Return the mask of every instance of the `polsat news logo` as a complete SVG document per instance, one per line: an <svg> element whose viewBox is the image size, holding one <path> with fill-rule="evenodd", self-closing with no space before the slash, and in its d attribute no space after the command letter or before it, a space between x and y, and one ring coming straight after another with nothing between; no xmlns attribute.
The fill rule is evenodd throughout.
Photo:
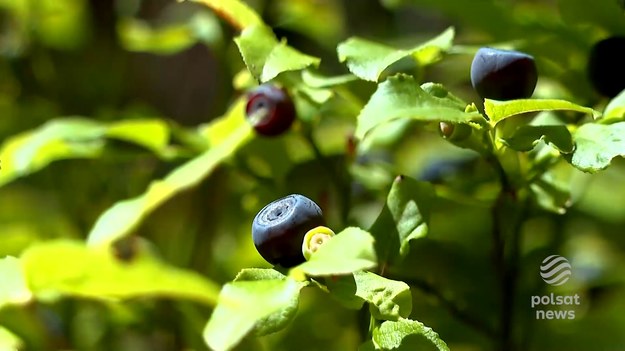
<svg viewBox="0 0 625 351"><path fill-rule="evenodd" d="M539 295L531 296L531 307L536 309L536 319L545 319L549 320L558 319L575 319L575 310L570 307L574 305L580 305L579 294L569 295L554 294L553 292L547 295ZM544 282L552 286L560 286L566 283L572 275L572 266L566 258L558 255L550 255L543 260L540 266L540 275Z"/></svg>

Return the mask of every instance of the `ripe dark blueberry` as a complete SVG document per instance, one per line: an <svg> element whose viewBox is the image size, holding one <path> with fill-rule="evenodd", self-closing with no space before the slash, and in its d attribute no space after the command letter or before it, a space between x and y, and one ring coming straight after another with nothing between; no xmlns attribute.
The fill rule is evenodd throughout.
<svg viewBox="0 0 625 351"><path fill-rule="evenodd" d="M496 100L509 100L527 98L531 97L536 85L538 76L535 62L533 57L524 53L516 51L494 49L485 47L479 49L474 57L471 67L471 81L474 88L481 97Z"/></svg>
<svg viewBox="0 0 625 351"><path fill-rule="evenodd" d="M614 97L620 93L625 87L625 65L622 63L625 56L625 37L616 36L605 39L598 42L592 48L589 56L588 69L589 78L596 90L603 95L610 97Z"/></svg>
<svg viewBox="0 0 625 351"><path fill-rule="evenodd" d="M302 195L292 194L272 202L261 209L254 219L252 227L252 235L254 244L257 250L266 261L272 264L288 268L299 264L305 261L302 249L304 237L309 230L325 224L321 209L315 202Z"/></svg>
<svg viewBox="0 0 625 351"><path fill-rule="evenodd" d="M269 84L259 86L248 94L248 100L246 106L246 115L248 119L258 133L265 136L277 136L287 131L294 121L296 116L295 108L292 100L285 90Z"/></svg>

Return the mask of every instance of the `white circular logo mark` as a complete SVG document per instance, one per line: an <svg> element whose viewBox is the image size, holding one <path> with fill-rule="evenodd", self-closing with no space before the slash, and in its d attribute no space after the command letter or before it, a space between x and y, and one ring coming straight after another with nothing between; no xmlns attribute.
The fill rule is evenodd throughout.
<svg viewBox="0 0 625 351"><path fill-rule="evenodd" d="M571 275L571 266L567 259L561 256L557 255L552 255L547 257L542 261L542 265L540 267L540 274L545 282L551 285L558 286L563 284L567 282Z"/></svg>

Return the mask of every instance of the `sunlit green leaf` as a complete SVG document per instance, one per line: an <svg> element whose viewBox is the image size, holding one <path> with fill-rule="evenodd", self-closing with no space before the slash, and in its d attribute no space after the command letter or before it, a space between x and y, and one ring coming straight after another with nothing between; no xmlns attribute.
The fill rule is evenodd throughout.
<svg viewBox="0 0 625 351"><path fill-rule="evenodd" d="M235 281L249 281L266 280L283 279L287 277L285 275L273 269L251 268L245 268L238 273L234 280Z"/></svg>
<svg viewBox="0 0 625 351"><path fill-rule="evenodd" d="M361 38L353 37L342 43L337 48L338 56L340 62L346 62L349 69L352 73L362 79L370 81L378 81L383 72L394 63L408 56L412 56L418 64L424 66L438 61L443 53L447 51L452 46L454 35L454 28L449 28L438 36L424 43L412 48L404 50L397 49Z"/></svg>
<svg viewBox="0 0 625 351"><path fill-rule="evenodd" d="M134 119L130 120L125 120L113 123L106 130L105 135L110 138L113 138L131 142L144 147L157 153L161 152L168 146L170 135L170 130L166 122L160 119Z"/></svg>
<svg viewBox="0 0 625 351"><path fill-rule="evenodd" d="M281 329L292 320L297 310L300 289L303 285L290 278L283 279L235 281L224 285L219 296L218 304L204 330L204 339L210 348L217 351L230 350L240 342L242 338L253 330L259 335L267 334Z"/></svg>
<svg viewBox="0 0 625 351"><path fill-rule="evenodd" d="M611 100L605 108L601 122L608 122L622 120L625 116L625 90Z"/></svg>
<svg viewBox="0 0 625 351"><path fill-rule="evenodd" d="M2 163L2 170L0 174L0 185L7 183L16 178L36 172L54 161L71 158L92 158L99 155L104 145L103 137L106 131L106 126L95 121L81 118L66 118L53 120L34 130L25 132L5 140L0 150L0 159Z"/></svg>
<svg viewBox="0 0 625 351"><path fill-rule="evenodd" d="M240 36L234 39L246 65L253 76L262 82L266 82L274 78L282 72L302 69L312 65L315 66L319 64L319 59L302 53L295 49L287 45L285 41L278 41L270 28L264 25L254 25L243 30Z"/></svg>
<svg viewBox="0 0 625 351"><path fill-rule="evenodd" d="M274 47L267 58L260 78L261 82L266 82L274 78L279 74L286 71L292 71L302 69L312 65L313 66L319 66L320 59L302 53L287 45L285 41L282 41Z"/></svg>
<svg viewBox="0 0 625 351"><path fill-rule="evenodd" d="M574 152L568 158L572 165L581 170L587 172L595 172L607 168L610 164L612 159L618 156L625 156L625 121L613 124L605 125L590 123L582 125L574 134L574 139L576 147Z"/></svg>
<svg viewBox="0 0 625 351"><path fill-rule="evenodd" d="M88 244L93 245L100 245L107 244L128 234L140 224L142 220L158 207L178 193L196 185L209 175L216 166L232 155L234 151L246 143L253 136L251 127L243 115L243 104L241 99L227 115L215 121L213 125L219 128L237 126L227 134L218 135L218 142L214 143L209 140L210 146L208 150L170 172L164 179L152 181L146 192L139 196L134 198L118 202L100 216L88 236ZM213 135L209 130L206 135Z"/></svg>
<svg viewBox="0 0 625 351"><path fill-rule="evenodd" d="M189 299L212 305L217 301L218 287L198 274L170 266L156 258L145 246L137 245L136 251L130 258L117 258L109 248L89 248L81 242L61 240L38 243L28 248L21 257L24 271L28 286L35 296L43 299L66 295L100 299L123 299L144 296L165 296Z"/></svg>
<svg viewBox="0 0 625 351"><path fill-rule="evenodd" d="M258 14L243 1L237 0L189 0L196 2L201 3L211 8L216 14L230 23L235 29L242 30L248 27L263 24L262 20Z"/></svg>
<svg viewBox="0 0 625 351"><path fill-rule="evenodd" d="M395 179L387 197L386 204L370 230L376 241L376 251L381 262L388 262L406 254L409 248L410 241L427 235L428 229L428 224L431 204L436 197L431 183L418 181L404 176L400 176Z"/></svg>
<svg viewBox="0 0 625 351"><path fill-rule="evenodd" d="M450 96L443 98L432 95L422 89L413 77L405 75L397 75L379 84L377 89L359 115L355 135L360 139L364 138L369 131L381 124L401 118L412 119L424 122L444 121L455 123L481 123L485 122L484 116L476 112L465 112L464 107L460 108L457 98Z"/></svg>
<svg viewBox="0 0 625 351"><path fill-rule="evenodd" d="M0 185L7 183L15 179L38 171L52 162L65 159L95 158L101 154L106 142L106 138L123 140L148 149L164 157L169 142L170 128L165 122L159 119L136 119L115 121L110 123L104 123L84 118L73 117L55 119L34 130L28 131L12 137L5 141L0 149L0 159L2 163L2 172L0 172Z"/></svg>
<svg viewBox="0 0 625 351"><path fill-rule="evenodd" d="M173 24L157 28L152 28L147 21L128 18L121 19L117 24L117 32L122 46L128 51L143 52L147 52L157 54L171 54L179 52L190 47L200 41L207 44L215 44L220 42L222 38L221 28L217 19L211 12L199 12L185 22Z"/></svg>
<svg viewBox="0 0 625 351"><path fill-rule="evenodd" d="M28 302L31 299L32 295L27 286L20 260L14 257L6 257L0 260L0 309L6 305L13 304L20 304Z"/></svg>
<svg viewBox="0 0 625 351"><path fill-rule="evenodd" d="M317 276L347 274L365 269L371 269L377 265L377 261L374 246L374 239L369 233L361 229L353 227L348 227L342 231L325 243L314 253L308 261L301 264L293 269L301 271L308 275Z"/></svg>
<svg viewBox="0 0 625 351"><path fill-rule="evenodd" d="M421 349L420 347L413 345L418 343L419 346L423 347L423 341L427 341L435 346L438 351L449 351L448 347L438 334L431 329L420 322L402 318L397 321L385 321L379 327L374 329L373 334L373 341L377 349L388 350L412 350Z"/></svg>
<svg viewBox="0 0 625 351"><path fill-rule="evenodd" d="M305 84L311 87L316 88L323 88L335 86L345 84L354 81L358 79L357 77L351 74L347 74L338 76L328 77L315 73L310 70L302 70L302 79Z"/></svg>
<svg viewBox="0 0 625 351"><path fill-rule="evenodd" d="M374 318L385 320L396 320L401 317L408 317L412 309L412 300L410 288L406 283L385 278L370 272L363 271L353 272L353 275L333 276L326 280L328 290L332 296L348 308L356 309L360 309L365 301L370 304L370 312Z"/></svg>
<svg viewBox="0 0 625 351"><path fill-rule="evenodd" d="M346 21L345 10L341 3L334 1L281 1L276 3L273 7L276 18L274 20L279 23L281 28L285 28L302 34L314 40L319 44L324 46L333 47L338 40L344 35ZM311 14L314 14L314 20L311 20Z"/></svg>
<svg viewBox="0 0 625 351"><path fill-rule="evenodd" d="M0 327L0 350L11 351L17 351L23 349L23 343L21 339L16 335L9 330L1 326Z"/></svg>
<svg viewBox="0 0 625 351"><path fill-rule="evenodd" d="M151 28L147 22L134 19L122 19L117 26L117 30L120 37L120 42L126 50L140 52L149 52L159 54L172 54L183 50L193 45L196 41L188 27L184 25L169 26L164 28L155 29Z"/></svg>
<svg viewBox="0 0 625 351"><path fill-rule="evenodd" d="M370 272L355 272L354 276L357 288L356 295L362 298L370 304L370 310L374 318L386 320L396 320L401 317L408 317L412 310L412 300L410 288L406 283L385 278Z"/></svg>
<svg viewBox="0 0 625 351"><path fill-rule="evenodd" d="M548 211L560 214L565 214L567 209L571 204L571 196L570 189L567 188L567 184L558 181L547 173L543 176L530 184L530 188L538 206Z"/></svg>
<svg viewBox="0 0 625 351"><path fill-rule="evenodd" d="M546 125L536 126L526 125L518 128L513 135L508 138L501 139L506 145L518 151L529 151L532 149L542 140L552 145L561 152L566 153L572 152L574 147L571 135L568 129L563 125Z"/></svg>
<svg viewBox="0 0 625 351"><path fill-rule="evenodd" d="M590 114L595 118L601 117L601 113L590 108L578 105L565 100L547 99L523 99L504 101L485 99L484 104L485 112L490 119L492 124L494 125L503 120L512 116L530 112L558 110L563 110L580 112Z"/></svg>

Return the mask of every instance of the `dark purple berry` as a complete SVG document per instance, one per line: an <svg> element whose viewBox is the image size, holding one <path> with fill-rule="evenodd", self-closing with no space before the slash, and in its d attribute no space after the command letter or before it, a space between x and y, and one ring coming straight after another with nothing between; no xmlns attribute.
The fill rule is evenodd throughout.
<svg viewBox="0 0 625 351"><path fill-rule="evenodd" d="M471 67L471 81L474 88L479 95L484 99L505 100L528 98L532 95L536 85L538 76L534 58L531 56L521 52L508 50L502 50L484 47L479 49L474 57Z"/></svg>
<svg viewBox="0 0 625 351"><path fill-rule="evenodd" d="M296 112L293 102L288 94L285 90L269 84L265 84L259 86L249 93L246 108L246 115L248 119L258 133L265 136L277 136L287 131L294 121L296 116Z"/></svg>
<svg viewBox="0 0 625 351"><path fill-rule="evenodd" d="M596 90L603 95L612 98L619 94L625 87L625 66L622 61L625 56L625 37L619 36L615 36L597 42L592 48L589 56L588 71L589 78Z"/></svg>
<svg viewBox="0 0 625 351"><path fill-rule="evenodd" d="M305 261L302 251L303 240L306 233L313 228L326 225L321 210L315 202L302 195L292 194L272 202L259 211L254 219L252 227L252 236L255 247L262 257L269 263L288 268L299 264Z"/></svg>

